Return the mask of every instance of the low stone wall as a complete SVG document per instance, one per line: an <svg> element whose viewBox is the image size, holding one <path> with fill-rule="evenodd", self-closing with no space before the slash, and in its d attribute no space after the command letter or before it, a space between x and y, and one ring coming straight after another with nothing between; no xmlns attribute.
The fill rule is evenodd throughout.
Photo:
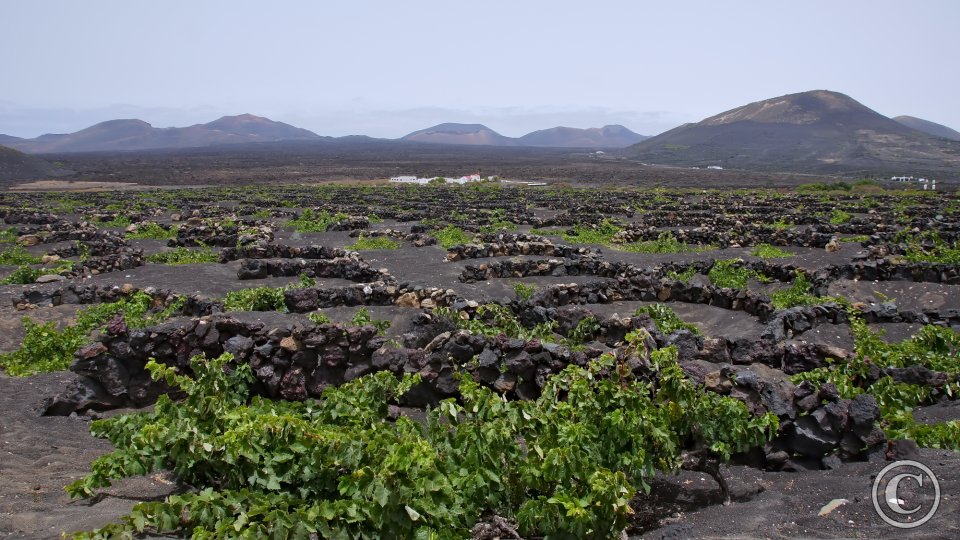
<svg viewBox="0 0 960 540"><path fill-rule="evenodd" d="M73 269L67 273L67 277L79 277L117 271L128 270L145 265L144 251L139 248L122 247L117 252L98 257L96 257L75 263Z"/></svg>
<svg viewBox="0 0 960 540"><path fill-rule="evenodd" d="M437 244L437 239L423 232L413 232L407 233L402 231L386 228L388 229L368 230L354 230L348 235L352 238L367 237L371 238L384 237L410 242L415 247L423 247Z"/></svg>
<svg viewBox="0 0 960 540"><path fill-rule="evenodd" d="M273 239L273 229L267 225L229 226L225 227L220 225L193 225L185 224L178 228L177 237L168 241L168 247L185 247L208 246L230 247L258 243L270 243Z"/></svg>
<svg viewBox="0 0 960 540"><path fill-rule="evenodd" d="M446 260L451 262L460 260L481 258L522 256L533 255L539 256L560 257L571 259L576 259L599 256L599 251L588 248L556 244L549 242L519 241L515 242L500 242L477 244L462 244L449 249Z"/></svg>
<svg viewBox="0 0 960 540"><path fill-rule="evenodd" d="M462 272L459 280L466 283L501 278L515 278L535 276L553 276L557 277L583 275L592 275L600 277L613 277L643 271L627 263L605 261L588 257L576 259L524 260L520 261L512 260L504 260L485 263L478 265L467 265Z"/></svg>
<svg viewBox="0 0 960 540"><path fill-rule="evenodd" d="M61 218L55 214L50 213L38 212L20 211L9 209L2 209L0 212L0 217L7 225L18 224L28 224L37 225L52 224L61 221Z"/></svg>
<svg viewBox="0 0 960 540"><path fill-rule="evenodd" d="M55 288L43 287L34 287L22 292L20 296L12 301L16 310L26 310L38 307L50 307L62 305L82 305L115 302L141 290L129 285L122 286L105 286L89 284L70 284L64 287ZM165 307L174 302L182 299L184 303L179 314L190 316L203 316L224 311L222 303L201 295L181 295L171 291L147 287L141 291L152 297L159 306Z"/></svg>
<svg viewBox="0 0 960 540"><path fill-rule="evenodd" d="M342 231L350 231L360 229L365 229L369 227L370 223L369 218L362 216L352 216L347 219L332 224L327 227L327 232Z"/></svg>
<svg viewBox="0 0 960 540"><path fill-rule="evenodd" d="M901 263L892 261L888 258L879 260L861 261L850 264L829 267L814 273L815 283L840 279L874 281L905 281L939 283L954 285L960 285L960 265L937 263Z"/></svg>
<svg viewBox="0 0 960 540"><path fill-rule="evenodd" d="M305 274L311 277L326 278L339 278L357 282L393 281L392 277L385 271L375 269L365 262L357 257L345 257L333 259L243 259L237 274L239 280L260 279L268 277L294 276Z"/></svg>
<svg viewBox="0 0 960 540"><path fill-rule="evenodd" d="M86 241L79 241L71 245L48 251L49 255L55 255L64 258L79 256L85 251L90 256L102 256L118 252L120 249L129 246L128 242L121 236L116 234L107 234L100 238Z"/></svg>
<svg viewBox="0 0 960 540"><path fill-rule="evenodd" d="M602 349L573 350L553 343L477 335L453 329L443 331L443 322L424 314L417 348L391 348L373 326L347 327L340 324L315 325L307 320L261 314L227 313L198 318L178 318L145 330L129 330L119 319L110 323L98 341L79 350L71 370L82 376L72 389L48 403L47 414L150 405L160 394L177 392L164 383L152 381L144 367L150 357L189 373L189 359L200 354L215 356L228 351L239 362L249 364L255 374L254 393L275 399L300 400L320 396L324 389L378 371L419 374L423 381L404 398L407 405L425 406L458 394L457 373L468 372L479 382L513 399L536 399L549 378L571 364L583 365L602 353ZM672 345L678 348L681 366L690 378L712 391L743 400L755 415L773 411L782 421L778 437L764 449L767 464L776 468L795 458L818 459L833 455L844 458L859 458L862 449L878 447L886 438L873 426L880 412L870 395L841 401L829 384L815 394L809 385L793 386L781 370L768 367L778 355L804 358L805 370L831 351L816 351L804 343L774 344L768 341L707 339L682 330L665 337L647 316L600 321L601 340L619 340L629 330L646 329L646 350ZM943 386L949 381L945 374L913 369L888 373L877 370L876 378L887 373L901 381ZM643 353L618 358L637 374L655 378ZM568 312L569 326L586 312ZM428 326L440 324L432 333Z"/></svg>
<svg viewBox="0 0 960 540"><path fill-rule="evenodd" d="M251 245L238 247L225 247L219 254L219 262L224 263L241 259L291 259L295 258L310 259L334 259L346 257L351 253L342 248L316 245L306 246L293 246L280 244L259 243Z"/></svg>

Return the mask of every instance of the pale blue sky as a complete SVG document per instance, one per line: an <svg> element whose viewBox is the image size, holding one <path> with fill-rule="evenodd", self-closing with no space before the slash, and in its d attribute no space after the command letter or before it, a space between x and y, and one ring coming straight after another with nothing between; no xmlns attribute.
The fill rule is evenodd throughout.
<svg viewBox="0 0 960 540"><path fill-rule="evenodd" d="M649 135L753 101L814 88L841 91L886 115L911 114L960 129L957 26L960 22L960 0L670 1L395 1L133 1L7 0L2 7L0 46L5 58L0 73L0 133L22 136L71 131L111 118L138 117L160 127L206 122L225 114L254 113L307 128L323 135L365 134L393 138L438 122L481 122L509 137L557 125L587 127L616 122Z"/></svg>

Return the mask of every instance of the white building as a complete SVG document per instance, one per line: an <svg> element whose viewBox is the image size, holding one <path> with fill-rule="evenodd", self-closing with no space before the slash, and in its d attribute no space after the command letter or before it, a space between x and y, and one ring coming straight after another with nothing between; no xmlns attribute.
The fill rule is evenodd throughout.
<svg viewBox="0 0 960 540"><path fill-rule="evenodd" d="M422 185L428 184L438 177L432 177L424 178L413 176L398 176L390 178L390 183L408 183ZM474 182L478 182L482 180L480 174L473 174L471 175L467 175L457 178L442 177L445 182L449 184L464 184Z"/></svg>

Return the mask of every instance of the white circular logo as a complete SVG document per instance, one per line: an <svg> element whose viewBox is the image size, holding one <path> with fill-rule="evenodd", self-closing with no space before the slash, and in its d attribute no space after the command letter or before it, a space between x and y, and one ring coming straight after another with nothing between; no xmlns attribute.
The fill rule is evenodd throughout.
<svg viewBox="0 0 960 540"><path fill-rule="evenodd" d="M939 483L930 468L923 464L912 460L901 460L889 464L878 473L873 484L872 493L874 507L879 516L887 523L898 528L908 529L921 526L932 518L939 507L941 494Z"/></svg>

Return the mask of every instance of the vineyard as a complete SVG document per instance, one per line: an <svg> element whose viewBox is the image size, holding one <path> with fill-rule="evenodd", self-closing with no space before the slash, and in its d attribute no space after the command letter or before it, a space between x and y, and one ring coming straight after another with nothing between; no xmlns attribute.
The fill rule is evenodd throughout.
<svg viewBox="0 0 960 540"><path fill-rule="evenodd" d="M285 186L105 193L0 193L0 326L10 338L0 349L0 392L32 401L1 418L10 461L11 487L0 488L1 533L15 536L256 538L576 538L761 536L767 532L738 526L737 514L783 505L774 537L816 536L881 537L887 529L862 494L885 461L906 457L960 464L960 200L955 195L891 191L869 184L811 191L593 190L515 188L486 183L470 186ZM66 467L53 481L33 469L37 448L60 446L60 438L78 442L43 457ZM808 501L791 486L819 484L845 490ZM146 482L158 495L124 495L126 482ZM849 502L818 517L822 505L842 497ZM956 501L945 500L941 516L960 510ZM960 483L942 464L944 486Z"/></svg>

